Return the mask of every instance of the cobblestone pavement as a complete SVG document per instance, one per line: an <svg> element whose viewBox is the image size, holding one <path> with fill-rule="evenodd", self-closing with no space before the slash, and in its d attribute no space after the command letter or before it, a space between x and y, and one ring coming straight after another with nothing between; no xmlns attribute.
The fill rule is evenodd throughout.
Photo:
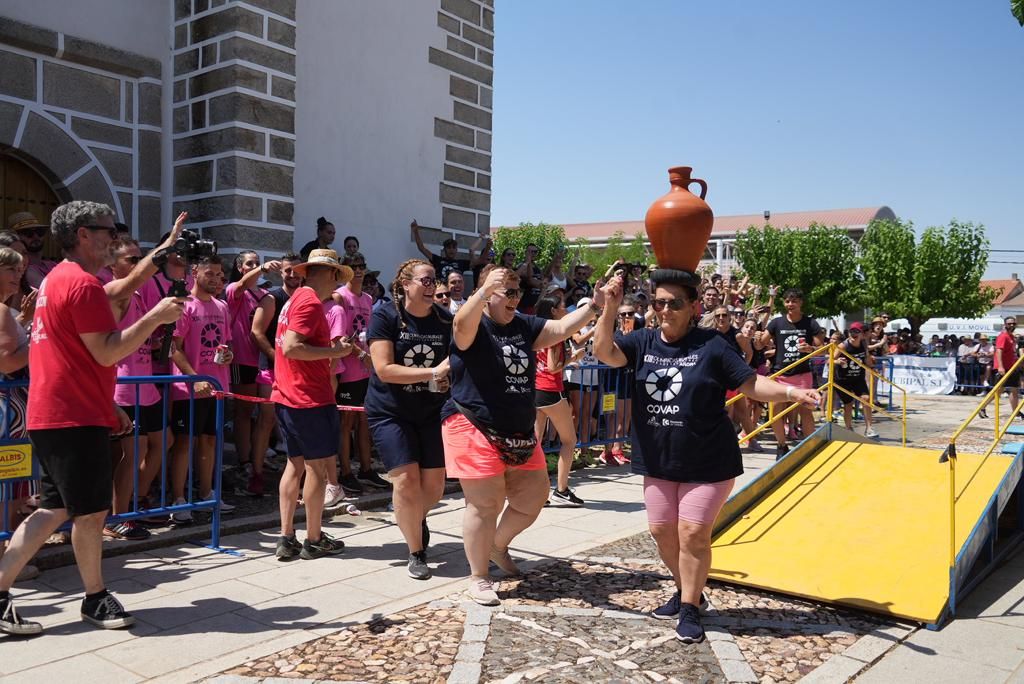
<svg viewBox="0 0 1024 684"><path fill-rule="evenodd" d="M257 679L277 677L319 680L433 682L635 682L790 682L816 671L837 654L850 654L842 661L867 666L913 630L873 615L716 583L707 587L712 608L704 618L709 640L699 645L684 645L674 640L674 622L650 619L649 612L667 599L673 588L649 535L641 534L590 550L586 555L543 563L518 578L500 581L501 608L491 610L466 601L459 594L374 620L233 668L224 674Z"/></svg>

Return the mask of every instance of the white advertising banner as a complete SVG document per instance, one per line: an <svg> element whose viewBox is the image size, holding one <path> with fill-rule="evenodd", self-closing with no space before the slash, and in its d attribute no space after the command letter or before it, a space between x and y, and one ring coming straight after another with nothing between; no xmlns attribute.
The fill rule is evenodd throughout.
<svg viewBox="0 0 1024 684"><path fill-rule="evenodd" d="M893 361L893 374L892 381L912 394L943 395L951 393L954 389L956 384L956 357L926 357L902 355L887 356Z"/></svg>

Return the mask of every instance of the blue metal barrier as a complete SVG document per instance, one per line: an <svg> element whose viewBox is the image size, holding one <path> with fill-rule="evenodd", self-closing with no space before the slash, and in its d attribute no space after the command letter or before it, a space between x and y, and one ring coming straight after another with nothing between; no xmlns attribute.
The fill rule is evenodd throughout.
<svg viewBox="0 0 1024 684"><path fill-rule="evenodd" d="M133 433L133 490L131 511L108 516L108 523L114 523L171 514L175 512L208 510L212 513L210 547L220 550L220 535L222 488L224 402L223 398L215 397L215 418L217 429L211 499L195 501L192 496L194 463L195 400L194 385L198 382L208 382L217 392L223 389L214 377L200 376L146 376L118 378L118 384L135 386L135 423ZM140 387L145 384L161 385L163 400L160 488L160 506L139 510L138 476L140 463L138 458L140 439L146 438L140 431ZM167 446L168 410L170 406L170 384L179 382L186 384L189 389L189 429L188 468L185 489L186 504L168 505L168 450ZM12 407L11 390L29 387L28 379L0 382L0 396L4 402L4 420L0 435L0 497L2 512L2 526L0 530L0 542L10 538L12 532L9 507L17 484L39 479L41 475L38 462L31 459L31 473L27 475L4 477L4 471L14 469L3 467L3 454L10 453L5 447L31 446L28 436L15 437L10 434ZM70 523L61 528L67 529Z"/></svg>
<svg viewBox="0 0 1024 684"><path fill-rule="evenodd" d="M576 448L590 448L618 443L627 444L631 442L629 426L630 414L626 401L632 398L634 387L632 368L613 368L603 364L581 364L567 368L579 382L567 382L565 393L575 413L575 426L577 437ZM547 453L556 453L559 449L557 435L555 440L543 450ZM623 432L621 436L616 435L620 419L623 418Z"/></svg>

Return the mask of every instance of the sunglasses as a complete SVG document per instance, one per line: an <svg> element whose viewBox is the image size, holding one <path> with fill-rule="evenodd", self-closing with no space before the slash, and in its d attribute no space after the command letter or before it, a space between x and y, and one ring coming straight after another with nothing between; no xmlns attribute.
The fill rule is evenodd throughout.
<svg viewBox="0 0 1024 684"><path fill-rule="evenodd" d="M365 271L367 267L365 262L361 262L355 263L347 264L354 270L361 270Z"/></svg>
<svg viewBox="0 0 1024 684"><path fill-rule="evenodd" d="M851 335L856 336L862 334L862 331L860 330L851 330L850 333Z"/></svg>
<svg viewBox="0 0 1024 684"><path fill-rule="evenodd" d="M448 292L437 292L439 293L435 293L434 298L437 299L450 299L450 293Z"/></svg>
<svg viewBox="0 0 1024 684"><path fill-rule="evenodd" d="M34 236L40 238L45 236L49 229L47 227L39 226L40 227L21 229L16 231L19 236Z"/></svg>
<svg viewBox="0 0 1024 684"><path fill-rule="evenodd" d="M128 262L133 264L137 264L141 261L142 257L140 256L128 256L123 258Z"/></svg>
<svg viewBox="0 0 1024 684"><path fill-rule="evenodd" d="M506 289L497 291L498 293L503 294L509 299L516 299L521 298L523 294L523 290L518 288L510 288Z"/></svg>
<svg viewBox="0 0 1024 684"><path fill-rule="evenodd" d="M666 305L671 311L678 311L682 309L684 305L684 301L678 298L666 299L657 298L650 303L655 312L660 312L665 309Z"/></svg>
<svg viewBox="0 0 1024 684"><path fill-rule="evenodd" d="M426 276L419 278L411 279L421 284L422 286L427 288L435 286L437 283L437 279L432 276Z"/></svg>
<svg viewBox="0 0 1024 684"><path fill-rule="evenodd" d="M618 318L620 318L624 319L633 317L635 314L635 312L631 311L627 312L622 312L618 313Z"/></svg>
<svg viewBox="0 0 1024 684"><path fill-rule="evenodd" d="M720 314L714 314L714 318L717 318L726 319L730 318L731 314L727 313L724 313Z"/></svg>
<svg viewBox="0 0 1024 684"><path fill-rule="evenodd" d="M97 231L106 231L111 238L112 239L116 239L117 235L117 228L114 226L92 225L84 225L80 227L84 227L88 230L96 232Z"/></svg>

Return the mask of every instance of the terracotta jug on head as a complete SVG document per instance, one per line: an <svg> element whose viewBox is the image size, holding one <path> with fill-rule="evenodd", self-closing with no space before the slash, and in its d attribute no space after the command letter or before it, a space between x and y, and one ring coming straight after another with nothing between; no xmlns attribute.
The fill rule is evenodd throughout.
<svg viewBox="0 0 1024 684"><path fill-rule="evenodd" d="M659 267L695 272L703 255L711 234L713 225L713 211L704 200L707 193L707 184L703 179L691 178L692 168L682 166L669 168L670 191L650 205L645 218L645 227ZM693 184L700 185L700 196L693 195L688 188Z"/></svg>

